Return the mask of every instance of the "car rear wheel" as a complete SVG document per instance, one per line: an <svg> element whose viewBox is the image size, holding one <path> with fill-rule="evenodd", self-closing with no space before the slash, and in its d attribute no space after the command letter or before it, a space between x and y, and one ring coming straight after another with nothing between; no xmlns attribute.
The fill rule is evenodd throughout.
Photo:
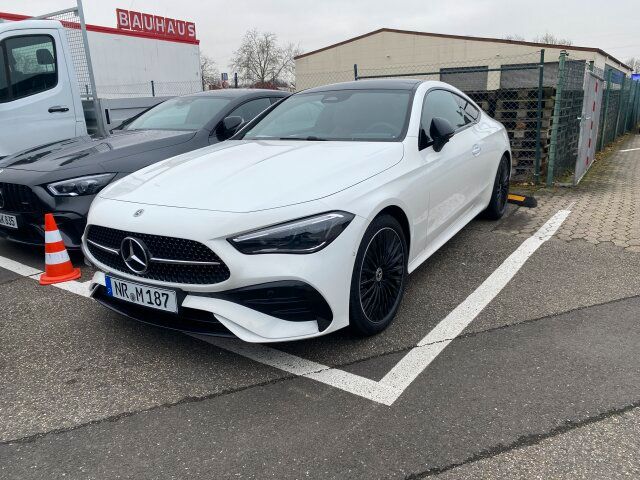
<svg viewBox="0 0 640 480"><path fill-rule="evenodd" d="M499 164L495 179L490 202L487 208L483 213L484 217L491 220L498 220L503 216L506 210L509 190L510 172L509 160L506 155L503 155Z"/></svg>
<svg viewBox="0 0 640 480"><path fill-rule="evenodd" d="M358 334L367 336L375 334L385 329L394 319L403 297L407 273L407 242L401 226L395 218L389 215L381 215L373 220L367 229L359 247L352 276L350 298L350 327Z"/></svg>

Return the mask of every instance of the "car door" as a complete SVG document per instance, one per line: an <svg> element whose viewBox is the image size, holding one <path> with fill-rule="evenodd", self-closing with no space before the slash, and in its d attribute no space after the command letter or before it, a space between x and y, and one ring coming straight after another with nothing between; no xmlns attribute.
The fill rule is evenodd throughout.
<svg viewBox="0 0 640 480"><path fill-rule="evenodd" d="M3 72L0 76L0 156L6 155L31 147L74 137L76 130L76 122L74 104L66 64L63 57L58 57L61 50L58 30L28 30L0 39L0 66Z"/></svg>
<svg viewBox="0 0 640 480"><path fill-rule="evenodd" d="M437 88L429 91L425 96L423 103L420 128L424 131L428 141L427 146L420 151L420 155L427 169L429 197L427 233L427 241L429 245L439 241L445 241L457 231L459 224L469 212L474 194L473 185L475 172L472 167L473 149L477 142L476 134L470 127L474 123L462 114L454 93L444 89ZM433 117L440 117L449 121L455 129L455 133L444 147L437 153L430 144L429 131Z"/></svg>

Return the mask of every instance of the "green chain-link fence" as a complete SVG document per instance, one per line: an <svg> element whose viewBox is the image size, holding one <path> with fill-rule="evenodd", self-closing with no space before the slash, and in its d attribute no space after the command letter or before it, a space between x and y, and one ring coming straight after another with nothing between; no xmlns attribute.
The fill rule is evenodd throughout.
<svg viewBox="0 0 640 480"><path fill-rule="evenodd" d="M539 177L542 166L546 164L548 152L547 142L551 120L553 95L552 88L557 83L558 62L544 62L543 51L533 51L527 54L510 57L496 57L444 64L395 66L386 68L369 68L364 65L355 66L354 75L359 80L394 77L407 77L443 81L453 85L466 93L486 112L504 124L511 142L514 168L513 172L514 178L525 179L532 176Z"/></svg>
<svg viewBox="0 0 640 480"><path fill-rule="evenodd" d="M612 69L600 73L588 62L569 59L565 52L558 58L545 58L544 49L511 57L502 56L451 63L397 65L381 68L372 68L364 64L355 64L353 70L336 72L318 71L296 77L297 91L316 86L353 80L402 77L444 81L457 87L466 93L486 112L504 125L510 138L514 165L513 178L519 180L547 181L551 185L556 180L562 180L574 171L579 154L579 144L584 123L582 119L585 100L585 75L589 70L599 77L610 76L603 93L598 96L601 119L597 141L592 139L600 149L621 135L635 128L640 120L640 82L625 78L624 74Z"/></svg>

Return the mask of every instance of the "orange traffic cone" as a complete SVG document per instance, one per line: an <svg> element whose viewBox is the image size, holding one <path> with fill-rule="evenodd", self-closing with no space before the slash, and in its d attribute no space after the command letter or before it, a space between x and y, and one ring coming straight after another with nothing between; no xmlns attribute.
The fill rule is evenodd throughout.
<svg viewBox="0 0 640 480"><path fill-rule="evenodd" d="M46 285L73 280L80 278L81 274L79 269L73 267L63 241L52 214L45 214L45 273L40 276L40 285Z"/></svg>

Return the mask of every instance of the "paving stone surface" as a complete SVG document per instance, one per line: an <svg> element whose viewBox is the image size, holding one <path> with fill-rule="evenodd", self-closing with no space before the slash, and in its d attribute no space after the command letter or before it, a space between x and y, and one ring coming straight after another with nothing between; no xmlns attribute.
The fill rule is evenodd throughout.
<svg viewBox="0 0 640 480"><path fill-rule="evenodd" d="M582 241L597 245L605 243L621 248L629 252L640 253L640 135L630 135L618 151L595 163L579 185L575 187L564 187L544 188L535 192L539 207L533 209L521 208L516 209L496 226L495 230L523 237L531 236L557 209L570 207L571 214L556 235L558 239L566 241ZM512 191L518 191L518 187L513 187Z"/></svg>

